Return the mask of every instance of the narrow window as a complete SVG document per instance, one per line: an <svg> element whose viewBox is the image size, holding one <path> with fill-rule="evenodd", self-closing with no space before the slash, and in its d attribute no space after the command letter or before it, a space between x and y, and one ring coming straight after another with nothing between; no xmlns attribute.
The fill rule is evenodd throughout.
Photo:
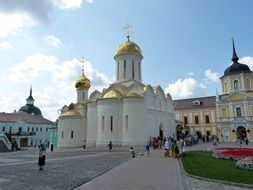
<svg viewBox="0 0 253 190"><path fill-rule="evenodd" d="M61 134L61 138L64 139L64 131L62 131Z"/></svg>
<svg viewBox="0 0 253 190"><path fill-rule="evenodd" d="M5 132L5 127L3 127L2 130L2 132Z"/></svg>
<svg viewBox="0 0 253 190"><path fill-rule="evenodd" d="M195 124L199 124L199 120L198 116L195 116Z"/></svg>
<svg viewBox="0 0 253 190"><path fill-rule="evenodd" d="M36 129L36 132L38 132L38 126Z"/></svg>
<svg viewBox="0 0 253 190"><path fill-rule="evenodd" d="M42 132L42 128L40 128L40 132Z"/></svg>
<svg viewBox="0 0 253 190"><path fill-rule="evenodd" d="M206 115L205 117L207 125L209 123L210 123L209 119L209 115Z"/></svg>
<svg viewBox="0 0 253 190"><path fill-rule="evenodd" d="M125 118L125 129L127 132L128 128L128 115L126 115Z"/></svg>
<svg viewBox="0 0 253 190"><path fill-rule="evenodd" d="M34 127L32 127L32 132L34 132Z"/></svg>
<svg viewBox="0 0 253 190"><path fill-rule="evenodd" d="M236 80L234 82L234 90L239 90L239 82L240 81Z"/></svg>
<svg viewBox="0 0 253 190"><path fill-rule="evenodd" d="M126 79L126 60L124 60L124 79Z"/></svg>
<svg viewBox="0 0 253 190"><path fill-rule="evenodd" d="M73 139L73 131L71 131L71 139Z"/></svg>
<svg viewBox="0 0 253 190"><path fill-rule="evenodd" d="M111 116L110 119L110 123L111 133L113 130L113 116Z"/></svg>
<svg viewBox="0 0 253 190"><path fill-rule="evenodd" d="M238 107L236 109L236 115L237 117L241 117L241 109L242 108Z"/></svg>
<svg viewBox="0 0 253 190"><path fill-rule="evenodd" d="M104 130L104 116L102 116L102 128L101 126L103 132Z"/></svg>
<svg viewBox="0 0 253 190"><path fill-rule="evenodd" d="M188 124L188 121L187 116L184 116L184 124Z"/></svg>
<svg viewBox="0 0 253 190"><path fill-rule="evenodd" d="M9 132L11 135L12 131L12 127L9 128Z"/></svg>
<svg viewBox="0 0 253 190"><path fill-rule="evenodd" d="M46 128L46 132L48 132L48 128Z"/></svg>
<svg viewBox="0 0 253 190"><path fill-rule="evenodd" d="M134 60L132 60L132 77L134 80L135 75L134 77Z"/></svg>
<svg viewBox="0 0 253 190"><path fill-rule="evenodd" d="M29 126L27 129L27 132L31 131L30 130Z"/></svg>

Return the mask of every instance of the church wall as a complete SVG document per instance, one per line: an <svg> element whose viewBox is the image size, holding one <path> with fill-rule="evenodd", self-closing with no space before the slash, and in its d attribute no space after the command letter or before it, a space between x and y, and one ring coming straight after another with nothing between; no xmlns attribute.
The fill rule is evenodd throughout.
<svg viewBox="0 0 253 190"><path fill-rule="evenodd" d="M95 143L96 145L97 135L98 122L99 118L97 116L97 103L93 102L95 103L88 103L87 107L88 111L87 112L87 136L86 140L87 146L94 146Z"/></svg>
<svg viewBox="0 0 253 190"><path fill-rule="evenodd" d="M97 130L97 139L96 144L99 145L107 145L111 140L113 144L120 144L122 134L121 127L122 120L121 113L122 113L121 109L121 100L116 98L114 99L106 99L98 100L97 105L97 120L98 125ZM111 116L113 118L112 121L113 119L112 132L111 129ZM104 115L104 126L102 126L102 118Z"/></svg>
<svg viewBox="0 0 253 190"><path fill-rule="evenodd" d="M85 134L84 121L82 118L70 117L66 118L60 118L58 124L58 146L61 147L73 147L82 146L85 138ZM73 130L73 138L71 138L71 133Z"/></svg>
<svg viewBox="0 0 253 190"><path fill-rule="evenodd" d="M121 123L122 129L122 145L145 145L147 142L149 138L148 131L148 126L145 124L147 123L146 118L147 118L144 107L144 99L142 98L124 98L123 100L122 113L122 125Z"/></svg>

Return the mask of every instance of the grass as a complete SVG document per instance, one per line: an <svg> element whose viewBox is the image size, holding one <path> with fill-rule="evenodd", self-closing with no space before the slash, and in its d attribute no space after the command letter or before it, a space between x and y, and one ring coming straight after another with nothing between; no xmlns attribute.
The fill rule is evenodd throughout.
<svg viewBox="0 0 253 190"><path fill-rule="evenodd" d="M249 184L253 185L253 172L251 171L242 170L235 167L235 162L237 161L230 160L216 159L211 157L211 153L199 151L191 151L193 152L188 152L183 156L182 160L183 166L186 172L190 174L206 178L239 183Z"/></svg>

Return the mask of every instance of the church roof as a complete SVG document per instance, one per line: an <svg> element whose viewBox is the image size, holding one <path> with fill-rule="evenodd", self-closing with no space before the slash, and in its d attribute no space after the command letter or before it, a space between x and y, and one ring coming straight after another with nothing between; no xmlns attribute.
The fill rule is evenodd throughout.
<svg viewBox="0 0 253 190"><path fill-rule="evenodd" d="M6 113L2 112L1 114L0 112L0 122L16 122L20 120L22 120L26 122L26 123L39 124L53 124L53 122L47 119L41 117L37 117L28 113L22 112Z"/></svg>
<svg viewBox="0 0 253 190"><path fill-rule="evenodd" d="M119 45L116 51L116 53L114 57L115 58L119 57L117 56L126 55L137 55L143 57L142 54L140 47L135 43L131 41L130 40L128 35L127 37L127 41Z"/></svg>
<svg viewBox="0 0 253 190"><path fill-rule="evenodd" d="M215 108L216 104L216 97L214 96L211 96L207 97L191 98L189 99L173 100L174 108L174 110L193 109L208 108Z"/></svg>
<svg viewBox="0 0 253 190"><path fill-rule="evenodd" d="M20 112L24 112L37 116L41 116L42 118L42 115L41 110L37 107L33 105L29 104L27 104L23 106L19 109Z"/></svg>
<svg viewBox="0 0 253 190"><path fill-rule="evenodd" d="M224 75L220 78L222 78L229 75L243 73L252 73L252 72L248 66L244 64L239 63L238 61L239 59L236 52L234 42L233 40L233 56L232 58L233 64L227 68L224 72Z"/></svg>

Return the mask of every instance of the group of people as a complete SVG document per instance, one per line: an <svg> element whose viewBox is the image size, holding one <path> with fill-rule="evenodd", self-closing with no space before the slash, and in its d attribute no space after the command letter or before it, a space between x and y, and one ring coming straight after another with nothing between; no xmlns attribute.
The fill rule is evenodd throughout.
<svg viewBox="0 0 253 190"><path fill-rule="evenodd" d="M172 138L167 138L164 144L164 156L169 157L175 158L179 158L182 154L182 147L184 142L183 139L180 139L176 140Z"/></svg>

